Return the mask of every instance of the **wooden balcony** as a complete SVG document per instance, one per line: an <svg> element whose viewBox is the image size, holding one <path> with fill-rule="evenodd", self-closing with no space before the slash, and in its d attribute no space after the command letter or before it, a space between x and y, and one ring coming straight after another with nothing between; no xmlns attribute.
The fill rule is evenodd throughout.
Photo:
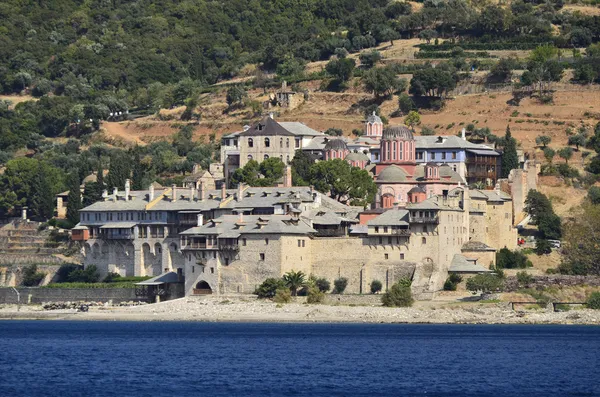
<svg viewBox="0 0 600 397"><path fill-rule="evenodd" d="M439 219L437 216L433 217L412 217L411 215L409 222L412 223L418 223L423 224L428 223L433 224L437 224L439 223Z"/></svg>
<svg viewBox="0 0 600 397"><path fill-rule="evenodd" d="M411 234L411 233L410 229L392 229L391 233L392 235L401 236L410 236Z"/></svg>

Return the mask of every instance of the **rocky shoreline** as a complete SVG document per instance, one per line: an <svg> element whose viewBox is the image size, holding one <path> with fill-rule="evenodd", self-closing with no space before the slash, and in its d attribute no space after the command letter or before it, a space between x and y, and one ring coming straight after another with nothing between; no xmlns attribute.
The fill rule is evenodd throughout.
<svg viewBox="0 0 600 397"><path fill-rule="evenodd" d="M43 310L42 306L22 306L18 312L16 305L6 305L0 308L0 319L42 319L65 320L130 321L194 321L217 322L267 322L314 323L411 323L434 324L581 324L600 325L600 311L585 309L573 309L568 311L556 312L546 309L513 310L505 303L452 303L418 302L413 308L389 308L378 306L332 305L310 305L303 303L292 303L281 305L268 301L260 301L254 298L226 297L185 298L156 304L129 307L123 306L108 306L90 307L89 312L79 312L75 309Z"/></svg>

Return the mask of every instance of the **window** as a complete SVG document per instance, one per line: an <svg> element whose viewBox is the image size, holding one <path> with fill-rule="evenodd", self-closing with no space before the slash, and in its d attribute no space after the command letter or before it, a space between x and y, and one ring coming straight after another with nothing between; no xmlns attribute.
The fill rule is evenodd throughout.
<svg viewBox="0 0 600 397"><path fill-rule="evenodd" d="M246 238L243 238L242 241L242 246L246 246L247 243Z"/></svg>
<svg viewBox="0 0 600 397"><path fill-rule="evenodd" d="M269 157L266 153L264 156L264 160L267 160Z"/></svg>
<svg viewBox="0 0 600 397"><path fill-rule="evenodd" d="M248 147L253 147L253 140L252 138L248 138Z"/></svg>
<svg viewBox="0 0 600 397"><path fill-rule="evenodd" d="M300 139L295 139L295 148L299 148L300 146Z"/></svg>
<svg viewBox="0 0 600 397"><path fill-rule="evenodd" d="M210 268L211 274L214 274L214 267L212 267Z"/></svg>
<svg viewBox="0 0 600 397"><path fill-rule="evenodd" d="M384 255L385 260L388 260L389 255L387 253L385 254Z"/></svg>
<svg viewBox="0 0 600 397"><path fill-rule="evenodd" d="M265 260L265 255L264 253L260 253L259 256L260 260L263 261Z"/></svg>
<svg viewBox="0 0 600 397"><path fill-rule="evenodd" d="M283 138L280 138L280 147L283 148Z"/></svg>
<svg viewBox="0 0 600 397"><path fill-rule="evenodd" d="M289 163L290 161L290 157L288 154L286 157L286 163L290 164Z"/></svg>
<svg viewBox="0 0 600 397"><path fill-rule="evenodd" d="M229 258L225 258L225 266L228 266L229 264Z"/></svg>
<svg viewBox="0 0 600 397"><path fill-rule="evenodd" d="M195 266L192 266L192 273L196 272L195 271Z"/></svg>
<svg viewBox="0 0 600 397"><path fill-rule="evenodd" d="M405 256L404 257L404 253L400 253L400 260L404 260Z"/></svg>
<svg viewBox="0 0 600 397"><path fill-rule="evenodd" d="M441 154L441 158L442 160L446 159L446 153L444 152L442 153Z"/></svg>
<svg viewBox="0 0 600 397"><path fill-rule="evenodd" d="M419 160L423 160L423 152L416 152L416 159Z"/></svg>
<svg viewBox="0 0 600 397"><path fill-rule="evenodd" d="M434 160L436 159L436 153L431 153L431 159Z"/></svg>
<svg viewBox="0 0 600 397"><path fill-rule="evenodd" d="M305 240L302 240L302 247L305 247Z"/></svg>
<svg viewBox="0 0 600 397"><path fill-rule="evenodd" d="M377 226L375 226L374 231L375 229L375 233L379 233L379 227Z"/></svg>
<svg viewBox="0 0 600 397"><path fill-rule="evenodd" d="M388 237L388 244L392 244L392 237Z"/></svg>
<svg viewBox="0 0 600 397"><path fill-rule="evenodd" d="M457 159L457 152L452 152L452 159Z"/></svg>
<svg viewBox="0 0 600 397"><path fill-rule="evenodd" d="M379 237L378 240L379 244L382 244L382 237Z"/></svg>
<svg viewBox="0 0 600 397"><path fill-rule="evenodd" d="M385 226L383 231L384 233L388 233L388 228L389 227Z"/></svg>
<svg viewBox="0 0 600 397"><path fill-rule="evenodd" d="M269 240L267 237L265 240L265 245L268 245L269 244Z"/></svg>
<svg viewBox="0 0 600 397"><path fill-rule="evenodd" d="M301 247L301 240L297 240L298 246L299 247Z"/></svg>
<svg viewBox="0 0 600 397"><path fill-rule="evenodd" d="M268 138L264 138L264 143L265 147L270 147L270 139Z"/></svg>
<svg viewBox="0 0 600 397"><path fill-rule="evenodd" d="M253 156L252 155L248 155L247 157L248 161L253 160Z"/></svg>
<svg viewBox="0 0 600 397"><path fill-rule="evenodd" d="M422 244L426 244L426 237L422 237Z"/></svg>
<svg viewBox="0 0 600 397"><path fill-rule="evenodd" d="M286 138L286 148L289 148L289 142L290 144L289 139L289 138Z"/></svg>

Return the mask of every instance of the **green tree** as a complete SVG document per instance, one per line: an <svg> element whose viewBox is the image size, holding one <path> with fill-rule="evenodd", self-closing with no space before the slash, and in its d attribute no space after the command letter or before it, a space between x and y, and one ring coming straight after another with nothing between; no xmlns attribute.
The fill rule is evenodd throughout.
<svg viewBox="0 0 600 397"><path fill-rule="evenodd" d="M504 280L496 275L492 274L479 274L467 280L466 285L467 290L474 292L479 292L487 293L501 291L504 289Z"/></svg>
<svg viewBox="0 0 600 397"><path fill-rule="evenodd" d="M76 225L79 221L79 211L82 207L82 204L80 188L80 184L78 172L72 172L68 179L68 186L69 192L67 200L67 214L66 212L67 219L72 225Z"/></svg>
<svg viewBox="0 0 600 397"><path fill-rule="evenodd" d="M509 126L507 126L506 133L504 139L504 143L502 155L502 178L507 178L511 170L519 167L519 162L517 152L517 144L516 139L512 138L511 132Z"/></svg>
<svg viewBox="0 0 600 397"><path fill-rule="evenodd" d="M330 194L331 197L343 203L349 202L355 205L365 205L373 200L377 188L372 178L367 171L355 167L351 167L346 161L339 159L325 161L321 161L312 165L310 169L310 179L315 188L321 192Z"/></svg>
<svg viewBox="0 0 600 397"><path fill-rule="evenodd" d="M537 255L543 255L550 254L552 250L552 247L547 239L539 238L536 241L535 251Z"/></svg>
<svg viewBox="0 0 600 397"><path fill-rule="evenodd" d="M404 115L408 115L410 111L416 110L416 107L414 102L410 96L405 93L403 93L399 95L398 101L398 105L400 110Z"/></svg>
<svg viewBox="0 0 600 397"><path fill-rule="evenodd" d="M239 85L234 85L227 89L226 97L226 101L229 106L238 105L242 104L245 97L247 97L247 93L243 86Z"/></svg>
<svg viewBox="0 0 600 397"><path fill-rule="evenodd" d="M586 307L590 309L599 310L600 310L600 292L596 291L591 293L586 302Z"/></svg>
<svg viewBox="0 0 600 397"><path fill-rule="evenodd" d="M292 296L297 296L297 290L301 287L306 283L306 275L301 271L294 271L292 270L283 275L283 280L286 285L290 290Z"/></svg>
<svg viewBox="0 0 600 397"><path fill-rule="evenodd" d="M38 286L45 276L45 273L37 271L37 264L32 264L27 266L23 270L23 274L22 285L27 287L31 287Z"/></svg>
<svg viewBox="0 0 600 397"><path fill-rule="evenodd" d="M374 280L371 282L370 289L371 293L374 294L375 294L381 291L383 286L380 280Z"/></svg>
<svg viewBox="0 0 600 397"><path fill-rule="evenodd" d="M144 180L145 174L144 167L141 161L140 156L139 150L136 150L134 156L132 167L133 168L132 173L131 188L134 190L140 190L144 189Z"/></svg>
<svg viewBox="0 0 600 397"><path fill-rule="evenodd" d="M388 97L397 92L401 92L405 90L407 85L406 80L398 78L393 68L388 66L388 67L373 68L364 73L362 80L366 90L373 93L377 98L382 97Z"/></svg>
<svg viewBox="0 0 600 397"><path fill-rule="evenodd" d="M418 96L441 97L442 99L445 95L456 87L456 80L451 72L442 68L426 68L415 71L410 82L409 93Z"/></svg>
<svg viewBox="0 0 600 397"><path fill-rule="evenodd" d="M253 292L261 299L271 299L275 297L277 290L286 288L286 285L283 279L277 278L268 278Z"/></svg>
<svg viewBox="0 0 600 397"><path fill-rule="evenodd" d="M563 263L559 266L559 271L566 274L587 275L600 275L600 261L597 260L600 256L600 246L598 243L598 235L600 235L600 206L588 203L584 203L579 209L573 213L564 226L564 237L562 240Z"/></svg>
<svg viewBox="0 0 600 397"><path fill-rule="evenodd" d="M387 307L410 307L414 303L414 299L413 299L410 285L406 285L399 282L394 284L389 291L382 295L382 304Z"/></svg>
<svg viewBox="0 0 600 397"><path fill-rule="evenodd" d="M568 160L572 158L573 153L573 149L569 147L565 147L560 149L557 151L559 157L563 158L564 159L566 164L568 164Z"/></svg>
<svg viewBox="0 0 600 397"><path fill-rule="evenodd" d="M279 158L271 157L261 162L259 168L260 172L263 176L264 185L268 186L272 185L284 175L285 165Z"/></svg>
<svg viewBox="0 0 600 397"><path fill-rule="evenodd" d="M101 200L102 196L102 192L103 190L100 185L96 182L87 182L85 185L82 200L82 204L84 207L92 204Z"/></svg>
<svg viewBox="0 0 600 397"><path fill-rule="evenodd" d="M30 206L30 210L33 217L43 221L49 219L53 216L54 208L54 196L52 186L45 169L41 163L38 163L38 170L31 183L31 188L32 194Z"/></svg>
<svg viewBox="0 0 600 397"><path fill-rule="evenodd" d="M404 120L405 124L411 127L411 128L414 133L414 129L415 125L419 125L420 123L420 114L416 111L413 110L408 113Z"/></svg>
<svg viewBox="0 0 600 397"><path fill-rule="evenodd" d="M380 52L376 50L370 50L372 51L368 51L362 52L359 56L359 58L361 65L368 69L369 69L375 66L382 58L382 56Z"/></svg>
<svg viewBox="0 0 600 397"><path fill-rule="evenodd" d="M329 62L326 66L326 71L341 83L348 81L352 78L355 67L355 60L348 58L343 58L341 59L336 59Z"/></svg>
<svg viewBox="0 0 600 397"><path fill-rule="evenodd" d="M576 146L576 151L579 151L579 147L581 146L585 146L586 142L586 137L582 134L576 134L578 135L573 135L568 138L568 144Z"/></svg>
<svg viewBox="0 0 600 397"><path fill-rule="evenodd" d="M551 141L551 137L545 135L541 135L541 136L536 137L536 144L538 145L542 145L544 149Z"/></svg>
<svg viewBox="0 0 600 397"><path fill-rule="evenodd" d="M106 178L106 184L109 189L116 188L120 189L124 189L125 181L130 177L131 171L130 165L131 161L125 153L121 152L116 152L111 156L108 174Z"/></svg>
<svg viewBox="0 0 600 397"><path fill-rule="evenodd" d="M543 149L543 152L544 156L548 163L552 164L553 160L554 156L555 158L556 153L554 149L547 147Z"/></svg>
<svg viewBox="0 0 600 397"><path fill-rule="evenodd" d="M293 185L298 186L307 186L310 182L310 168L313 162L309 155L305 152L301 150L297 150L291 162L292 172L292 179Z"/></svg>
<svg viewBox="0 0 600 397"><path fill-rule="evenodd" d="M343 294L346 288L348 283L348 279L344 277L337 278L339 279L334 280L334 288L332 293L337 294Z"/></svg>
<svg viewBox="0 0 600 397"><path fill-rule="evenodd" d="M504 269L523 268L530 267L533 265L531 263L523 253L519 251L512 251L507 248L502 248L497 252L496 257L496 269Z"/></svg>
<svg viewBox="0 0 600 397"><path fill-rule="evenodd" d="M436 38L438 33L434 30L430 29L424 29L418 34L419 39L424 40L429 44L430 44L431 40Z"/></svg>
<svg viewBox="0 0 600 397"><path fill-rule="evenodd" d="M600 204L600 187L596 186L591 186L588 191L587 197L590 202L595 205Z"/></svg>

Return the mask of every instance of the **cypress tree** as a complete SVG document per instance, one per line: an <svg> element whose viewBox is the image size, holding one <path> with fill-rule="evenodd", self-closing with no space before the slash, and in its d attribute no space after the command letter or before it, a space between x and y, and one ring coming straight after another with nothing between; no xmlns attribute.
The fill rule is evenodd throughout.
<svg viewBox="0 0 600 397"><path fill-rule="evenodd" d="M136 150L134 157L132 177L132 190L142 190L143 188L144 170L140 158L139 151Z"/></svg>
<svg viewBox="0 0 600 397"><path fill-rule="evenodd" d="M108 175L107 176L106 184L109 189L113 189L115 186L119 189L123 189L126 181L130 176L131 171L130 166L130 160L124 153L119 153L112 156L111 158Z"/></svg>
<svg viewBox="0 0 600 397"><path fill-rule="evenodd" d="M507 178L511 170L519 167L519 162L517 152L517 144L516 140L512 137L509 125L507 126L506 133L504 139L504 146L502 156L502 169L501 178Z"/></svg>
<svg viewBox="0 0 600 397"><path fill-rule="evenodd" d="M97 179L97 183L99 187L100 191L101 191L105 188L104 181L103 169L101 161L99 158L98 164Z"/></svg>
<svg viewBox="0 0 600 397"><path fill-rule="evenodd" d="M79 222L79 211L82 207L81 195L80 188L79 177L77 172L73 172L69 177L68 184L69 191L67 205L67 220L74 225Z"/></svg>
<svg viewBox="0 0 600 397"><path fill-rule="evenodd" d="M45 220L49 219L53 216L54 208L54 196L43 166L40 162L38 166L38 171L34 177L31 184L31 189L32 195L30 203L30 210L32 215L39 220Z"/></svg>

